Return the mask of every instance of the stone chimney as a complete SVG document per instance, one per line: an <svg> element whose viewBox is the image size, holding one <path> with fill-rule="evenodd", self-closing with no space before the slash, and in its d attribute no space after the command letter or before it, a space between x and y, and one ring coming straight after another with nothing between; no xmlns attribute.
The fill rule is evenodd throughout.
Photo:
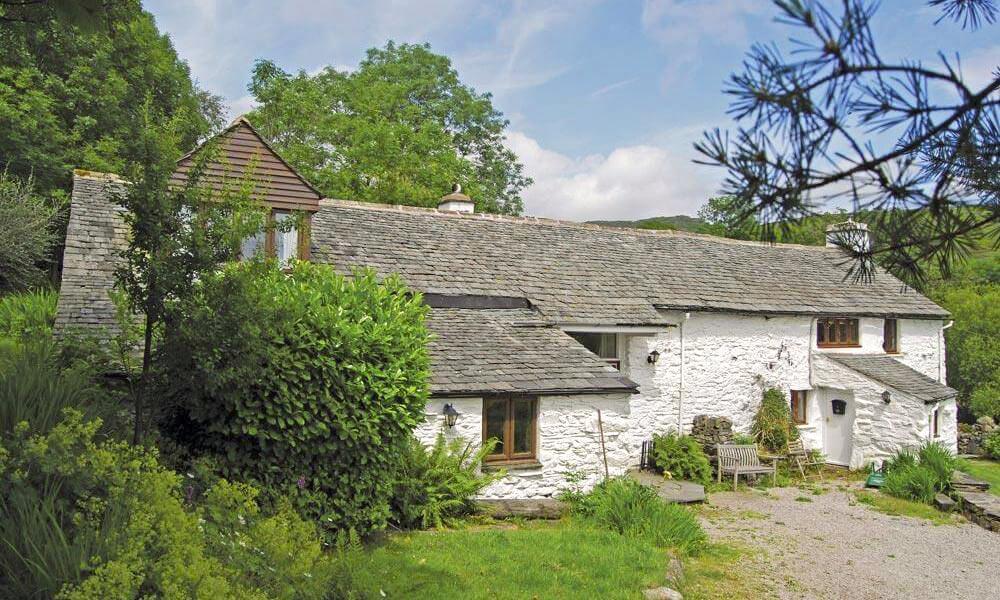
<svg viewBox="0 0 1000 600"><path fill-rule="evenodd" d="M826 227L826 246L851 249L857 251L867 251L871 249L871 242L868 224L856 222L849 218L846 222L833 224Z"/></svg>
<svg viewBox="0 0 1000 600"><path fill-rule="evenodd" d="M457 183L453 185L451 193L442 197L440 200L437 209L443 211L451 211L467 213L474 213L474 202L470 197L462 193L461 186Z"/></svg>

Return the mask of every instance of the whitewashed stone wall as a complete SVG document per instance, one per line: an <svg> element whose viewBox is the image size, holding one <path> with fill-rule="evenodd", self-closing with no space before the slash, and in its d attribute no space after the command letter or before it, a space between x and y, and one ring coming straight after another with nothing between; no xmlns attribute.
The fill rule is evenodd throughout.
<svg viewBox="0 0 1000 600"><path fill-rule="evenodd" d="M857 373L819 355L814 374L814 384L820 388L845 389L852 390L855 413L850 467L856 469L875 461L880 461L891 456L904 447L913 449L932 438L929 428L929 416L936 405L927 405L922 401L895 391L889 404L884 403L881 396L886 386L871 381ZM939 404L939 441L954 452L957 448L956 406L953 399Z"/></svg>
<svg viewBox="0 0 1000 600"><path fill-rule="evenodd" d="M674 326L655 334L627 335L620 345L625 373L639 385L640 393L631 395L541 397L539 408L538 455L542 468L510 472L507 478L485 490L484 497L550 497L567 487L566 478L569 473L584 474L586 486L597 482L603 473L595 409L602 409L610 472L615 475L639 464L641 442L666 431L690 431L693 418L701 414L729 417L738 432L747 433L765 388L808 390L807 423L799 428L809 448L823 449L823 419L820 402L825 400L816 390L823 386L854 390L857 406L851 467L861 467L871 460L884 457L901 447L915 445L928 438L927 419L930 408L902 396L885 409L880 396L884 388L843 367L832 369L822 355L837 352L881 354L883 319L861 318L861 348L829 350L816 348L814 318L783 316L770 317L719 313L663 311ZM943 356L939 354L940 320L900 320L900 354L895 358L937 380ZM430 444L439 431L480 443L482 435L482 398L449 399L461 414L453 431L443 427L442 410L446 400L435 399L427 405L427 420L418 430L419 437ZM953 401L943 404L940 417L941 441L955 449L957 412ZM656 365L648 364L647 357L653 349L661 353ZM684 344L682 385L681 335Z"/></svg>
<svg viewBox="0 0 1000 600"><path fill-rule="evenodd" d="M609 472L613 476L623 474L633 461L629 444L630 408L628 394L603 395L545 396L539 398L537 458L541 468L510 470L505 478L491 485L481 495L485 498L531 498L552 497L569 488L568 477L575 474L583 478L581 485L588 489L604 477L604 465L596 410L601 410ZM434 399L427 404L426 419L415 434L429 445L441 431L449 438L460 437L480 444L482 440L482 414L483 402L481 398ZM453 429L444 426L442 411L446 402L452 402L460 415Z"/></svg>

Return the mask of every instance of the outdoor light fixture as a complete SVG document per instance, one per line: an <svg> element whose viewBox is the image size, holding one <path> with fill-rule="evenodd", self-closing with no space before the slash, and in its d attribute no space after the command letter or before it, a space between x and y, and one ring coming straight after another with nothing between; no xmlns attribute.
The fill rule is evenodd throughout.
<svg viewBox="0 0 1000 600"><path fill-rule="evenodd" d="M891 395L890 391L886 390L884 391L883 391L881 395L882 399L885 404L889 404L891 400Z"/></svg>
<svg viewBox="0 0 1000 600"><path fill-rule="evenodd" d="M450 403L444 405L443 409L443 413L445 418L445 422L448 428L453 428L456 423L459 414L452 404Z"/></svg>
<svg viewBox="0 0 1000 600"><path fill-rule="evenodd" d="M653 350L648 354L647 359L648 364L656 364L659 358L660 354L657 350Z"/></svg>

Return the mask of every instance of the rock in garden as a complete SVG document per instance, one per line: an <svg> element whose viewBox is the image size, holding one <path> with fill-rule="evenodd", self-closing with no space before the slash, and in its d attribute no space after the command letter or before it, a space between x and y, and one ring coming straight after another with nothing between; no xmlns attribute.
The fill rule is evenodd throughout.
<svg viewBox="0 0 1000 600"><path fill-rule="evenodd" d="M644 590L643 595L646 600L683 600L683 595L679 592L673 589L666 587L658 587L660 588L655 588Z"/></svg>

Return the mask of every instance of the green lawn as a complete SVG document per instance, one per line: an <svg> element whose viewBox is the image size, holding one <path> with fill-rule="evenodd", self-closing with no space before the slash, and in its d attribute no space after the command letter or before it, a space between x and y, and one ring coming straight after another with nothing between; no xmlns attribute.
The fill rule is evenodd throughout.
<svg viewBox="0 0 1000 600"><path fill-rule="evenodd" d="M555 522L502 523L449 530L391 534L382 543L350 554L345 560L352 579L350 588L362 598L594 598L641 598L643 589L664 585L668 555L666 551L612 532L600 530L571 519ZM748 585L761 585L753 578L742 578L738 569L726 569L741 556L737 550L711 545L702 556L686 560L685 598L754 597L740 593Z"/></svg>
<svg viewBox="0 0 1000 600"><path fill-rule="evenodd" d="M976 478L989 482L991 486L989 491L995 495L1000 495L1000 462L986 459L960 459L958 469Z"/></svg>

